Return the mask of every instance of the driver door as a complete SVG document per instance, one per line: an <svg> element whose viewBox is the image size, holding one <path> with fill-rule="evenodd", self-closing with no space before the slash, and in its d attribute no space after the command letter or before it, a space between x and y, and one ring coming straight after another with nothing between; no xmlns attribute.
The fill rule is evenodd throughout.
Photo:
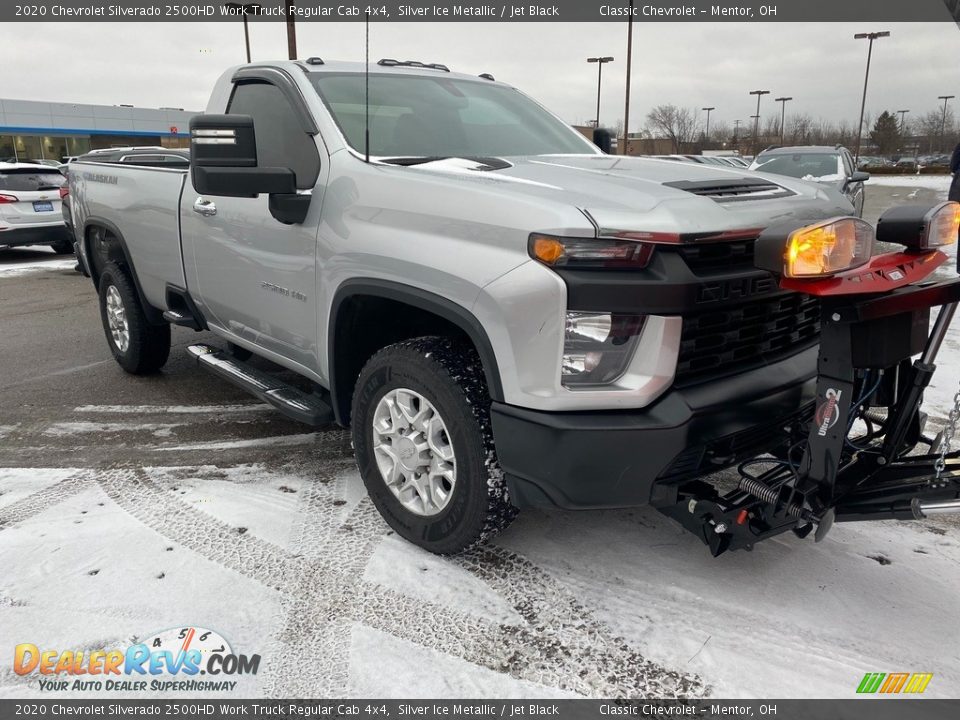
<svg viewBox="0 0 960 720"><path fill-rule="evenodd" d="M198 195L188 180L181 212L183 238L192 238L197 281L195 292L209 321L237 337L310 369L318 368L317 345L316 248L322 193L318 191L313 197L304 223L283 224L270 214L268 194L252 198ZM295 108L296 95L267 80L244 78L235 84L226 113L253 117L259 167L288 167L295 172L298 193L313 193L315 187L323 187L318 139L303 127L302 119L305 108Z"/></svg>

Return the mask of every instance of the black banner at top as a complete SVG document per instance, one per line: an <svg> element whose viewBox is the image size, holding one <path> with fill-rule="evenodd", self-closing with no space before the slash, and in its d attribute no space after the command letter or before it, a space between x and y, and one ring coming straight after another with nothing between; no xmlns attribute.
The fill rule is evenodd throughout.
<svg viewBox="0 0 960 720"><path fill-rule="evenodd" d="M537 22L550 21L573 22L621 22L631 17L638 22L953 22L960 24L960 0L742 0L738 2L701 0L535 0L504 2L497 0L368 0L360 2L337 0L260 0L256 3L229 3L219 0L173 0L169 2L153 2L149 0L34 0L21 3L5 0L0 6L0 22L91 22L118 21L205 22L235 20L245 4L249 18L258 21L335 22L369 20L373 22Z"/></svg>

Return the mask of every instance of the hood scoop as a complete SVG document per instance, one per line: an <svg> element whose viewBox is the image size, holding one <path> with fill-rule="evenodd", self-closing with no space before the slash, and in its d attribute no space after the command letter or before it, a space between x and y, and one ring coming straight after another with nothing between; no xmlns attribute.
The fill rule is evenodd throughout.
<svg viewBox="0 0 960 720"><path fill-rule="evenodd" d="M753 200L781 198L796 195L793 191L767 180L756 178L739 178L703 181L678 181L664 183L664 186L670 187L704 197L710 198L719 203Z"/></svg>

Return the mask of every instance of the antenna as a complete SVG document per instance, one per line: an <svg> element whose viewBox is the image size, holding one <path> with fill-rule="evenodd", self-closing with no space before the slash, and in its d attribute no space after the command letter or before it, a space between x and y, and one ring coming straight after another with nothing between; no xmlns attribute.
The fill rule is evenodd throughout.
<svg viewBox="0 0 960 720"><path fill-rule="evenodd" d="M366 10L365 25L365 162L370 163L370 145L369 122L369 31L370 13L369 8Z"/></svg>

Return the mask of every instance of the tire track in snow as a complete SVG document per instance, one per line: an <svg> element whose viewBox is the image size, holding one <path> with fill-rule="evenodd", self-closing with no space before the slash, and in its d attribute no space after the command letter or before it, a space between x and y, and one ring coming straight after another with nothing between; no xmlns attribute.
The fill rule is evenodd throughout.
<svg viewBox="0 0 960 720"><path fill-rule="evenodd" d="M238 529L182 501L153 482L142 468L118 467L97 472L97 481L110 499L126 512L149 528L212 561L258 582L269 588L280 590L286 578L295 577L306 570L306 564L279 546L248 533L240 533Z"/></svg>
<svg viewBox="0 0 960 720"><path fill-rule="evenodd" d="M265 669L261 680L265 696L348 696L351 624L361 623L419 645L513 677L590 696L700 696L707 691L698 677L667 669L644 658L604 626L561 585L521 556L496 548L482 548L462 558L450 559L483 580L495 591L504 596L526 621L523 625L499 625L365 581L363 571L388 529L366 497L344 515L341 484L332 478L348 469L350 460L341 456L340 462L324 462L325 472L301 496L298 554L233 527L185 503L152 481L140 468L111 468L98 473L97 481L112 500L140 522L202 556L281 593L281 616L269 656L275 660ZM302 657L324 658L326 664L319 673L303 673Z"/></svg>
<svg viewBox="0 0 960 720"><path fill-rule="evenodd" d="M72 475L29 495L0 508L0 531L13 525L18 524L56 505L81 492L93 483L94 471L84 470Z"/></svg>

